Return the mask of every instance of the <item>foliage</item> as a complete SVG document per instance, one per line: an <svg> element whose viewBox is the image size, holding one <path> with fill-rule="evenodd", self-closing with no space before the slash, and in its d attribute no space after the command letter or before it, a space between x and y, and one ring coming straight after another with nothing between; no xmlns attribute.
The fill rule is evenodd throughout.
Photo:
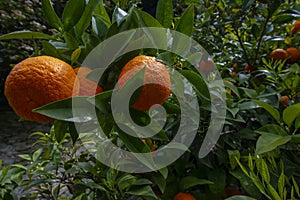
<svg viewBox="0 0 300 200"><path fill-rule="evenodd" d="M89 98L82 97L67 99L49 104L35 110L56 119L50 133L34 133L40 136L38 142L41 147L31 155L21 155L25 162L9 167L3 167L0 174L0 197L17 199L14 190L24 186L26 198L36 198L40 195L47 199L86 199L90 198L113 199L171 199L177 193L181 191L192 193L197 199L219 199L223 198L234 199L299 199L300 164L299 159L299 117L300 113L299 82L299 63L291 64L286 61L272 61L268 56L274 48L299 47L300 34L290 34L293 20L300 18L299 2L270 0L262 1L245 1L239 0L215 1L177 1L159 0L156 19L137 8L138 1L131 7L124 1L104 2L100 0L81 1L69 0L61 12L56 12L49 0L42 0L42 8L50 26L56 29L55 34L35 32L15 32L0 36L0 40L30 38L37 43L34 55L49 55L62 59L76 67L80 65L93 48L106 39L123 31L146 26L153 26L170 28L192 36L211 54L224 79L227 93L227 114L221 137L218 143L205 158L199 159L197 153L203 140L204 134L209 127L210 114L207 88L201 85L203 78L191 68L189 63L180 57L167 52L145 49L124 55L111 65L99 82L106 92ZM84 113L84 118L72 119L71 101L90 102L95 99L99 123L103 125L105 134L117 145L123 148L140 152L149 152L153 146L159 148L166 144L174 137L180 116L179 106L176 98L171 96L164 106L168 113L167 129L153 138L148 138L144 144L141 140L127 136L116 126L109 107L112 91L121 68L127 61L142 52L145 54L154 55L169 65L170 69L178 71L195 85L201 109L200 128L190 149L174 163L163 169L143 174L127 173L112 169L102 164L85 150L82 142L87 142L78 139L78 133L74 129L74 122L84 123L89 113ZM149 113L131 110L135 121L144 125ZM231 185L237 186L239 195L230 198L229 189ZM287 104L282 104L277 100L284 95L289 97ZM215 73L210 72L205 75L213 80ZM124 92L130 92L130 83L125 87ZM237 73L233 76L229 76L232 71ZM174 5L174 9L170 9L170 5Z"/></svg>

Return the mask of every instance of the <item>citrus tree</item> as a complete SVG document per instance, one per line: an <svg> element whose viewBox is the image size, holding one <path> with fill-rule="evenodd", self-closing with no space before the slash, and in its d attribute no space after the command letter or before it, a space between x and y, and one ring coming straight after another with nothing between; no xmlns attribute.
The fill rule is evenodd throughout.
<svg viewBox="0 0 300 200"><path fill-rule="evenodd" d="M42 0L43 13L50 26L56 29L55 34L27 31L13 32L0 36L0 40L17 39L28 39L38 43L33 55L15 66L7 79L6 94L11 105L20 116L28 120L38 120L33 115L53 120L53 125L49 133L35 132L39 137L36 150L32 154L20 155L25 162L3 167L0 174L0 194L3 199L35 198L54 199L222 199L294 199L299 198L299 103L299 61L288 47L299 48L299 36L293 23L299 16L298 2L268 0L264 1L205 1L180 1L158 0L155 18L143 11L135 3L132 7L125 1L113 1L116 6L100 0L68 0L61 13L56 13L50 0ZM170 153L185 152L169 165L140 173L138 169L127 171L103 162L103 156L113 164L113 158L118 158L120 164L131 165L141 164L142 168L152 166L151 159L139 157L139 152L165 159L170 157L161 154L161 150L175 139L182 122L187 123L181 138L192 138L190 147L174 142ZM151 124L154 115L164 122L162 128L158 122L150 132L157 133L150 136L144 130L132 135L133 129L124 119L129 118L115 111L123 104L126 94L133 94L127 99L130 106L129 115L133 123L142 127ZM218 144L206 140L209 130L218 127L212 123L217 113L225 123L218 135ZM162 104L166 120L160 119L162 111L149 109L152 104ZM186 114L181 99L194 109L194 101L200 106ZM185 36L199 42L212 56L198 46L193 46ZM198 156L203 144L210 148L207 156ZM68 85L72 85L72 93L61 90ZM226 107L221 100L222 92L226 92ZM57 91L63 91L64 95L54 95L59 98L51 98ZM17 187L23 190L21 196L14 192ZM283 56L274 55L273 50L279 50ZM75 70L64 73L71 65ZM93 148L92 144L97 142L102 145ZM40 76L33 76L34 67ZM220 108L225 111L226 117L221 115ZM21 86L28 82L25 92ZM101 131L95 127L95 123L101 126ZM126 154L123 150L138 154ZM55 81L61 84L53 87ZM185 87L185 81L192 84ZM109 149L110 142L115 146ZM53 64L47 66L53 58ZM71 78L77 74L77 80ZM167 49L159 48L165 45ZM196 133L193 139L192 131ZM182 35L178 36L173 31Z"/></svg>

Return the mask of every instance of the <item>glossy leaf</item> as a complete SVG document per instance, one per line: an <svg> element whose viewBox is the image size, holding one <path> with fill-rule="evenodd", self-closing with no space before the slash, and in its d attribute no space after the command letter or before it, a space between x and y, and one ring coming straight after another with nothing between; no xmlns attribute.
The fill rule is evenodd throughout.
<svg viewBox="0 0 300 200"><path fill-rule="evenodd" d="M176 23L175 30L176 31L180 32L189 36L192 34L194 23L194 6L192 5L188 7L180 18L178 22Z"/></svg>
<svg viewBox="0 0 300 200"><path fill-rule="evenodd" d="M172 24L173 20L173 14L174 16L173 9L173 5L172 0L159 0L157 4L156 14L156 18L160 23L162 26L166 28L170 28Z"/></svg>
<svg viewBox="0 0 300 200"><path fill-rule="evenodd" d="M291 140L291 136L281 136L276 134L270 133L264 133L259 137L257 142L256 145L256 154L260 154L265 153L271 151L284 144L290 141Z"/></svg>
<svg viewBox="0 0 300 200"><path fill-rule="evenodd" d="M153 197L154 199L158 199L157 198L152 189L150 186L143 186L145 187L140 187L132 189L131 189L125 193L139 196L144 196Z"/></svg>
<svg viewBox="0 0 300 200"><path fill-rule="evenodd" d="M266 103L258 100L253 100L253 102L254 102L263 108L279 123L280 121L280 114L278 110L269 104Z"/></svg>
<svg viewBox="0 0 300 200"><path fill-rule="evenodd" d="M63 139L64 138L68 128L68 122L63 121L59 120L55 120L54 123L54 127L55 137L57 141L58 142L60 143Z"/></svg>
<svg viewBox="0 0 300 200"><path fill-rule="evenodd" d="M104 6L103 0L100 0L100 2L96 8L95 8L94 12L94 16L100 19L104 22L107 27L109 27L111 24L110 18Z"/></svg>
<svg viewBox="0 0 300 200"><path fill-rule="evenodd" d="M53 36L48 35L43 33L30 31L17 31L13 32L6 34L0 36L0 40L4 40L17 39L46 39L48 40L53 39Z"/></svg>
<svg viewBox="0 0 300 200"><path fill-rule="evenodd" d="M66 4L63 11L62 18L63 23L64 27L64 30L67 31L71 28L78 22L81 17L85 7L85 0L68 0Z"/></svg>
<svg viewBox="0 0 300 200"><path fill-rule="evenodd" d="M179 70L180 73L194 86L197 91L197 93L201 98L203 100L206 102L209 102L210 98L210 94L207 86L206 83L200 75L195 72L186 70Z"/></svg>
<svg viewBox="0 0 300 200"><path fill-rule="evenodd" d="M50 25L57 29L57 30L61 31L63 30L62 25L62 24L54 9L50 0L42 0L42 6L43 14L45 15L46 19Z"/></svg>
<svg viewBox="0 0 300 200"><path fill-rule="evenodd" d="M93 12L96 7L100 2L100 0L89 0L87 5L86 6L80 19L76 25L75 26L77 35L80 36L82 35L84 31L88 28L92 19Z"/></svg>
<svg viewBox="0 0 300 200"><path fill-rule="evenodd" d="M191 176L187 176L183 178L182 178L179 183L179 186L182 191L186 190L197 185L205 185L214 184L214 182L208 180L202 179L196 178L198 177Z"/></svg>
<svg viewBox="0 0 300 200"><path fill-rule="evenodd" d="M283 121L290 127L294 121L299 115L300 117L300 103L299 103L292 105L286 108L283 112Z"/></svg>
<svg viewBox="0 0 300 200"><path fill-rule="evenodd" d="M47 104L41 107L34 109L33 111L52 118L71 122L86 122L92 119L91 110L88 110L86 104L88 103L87 101L87 97L72 97L74 98L69 98ZM77 109L76 113L79 114L80 112L80 116L73 116L73 109ZM76 108L72 106L72 101L76 102L75 105L83 105L80 107L76 107Z"/></svg>

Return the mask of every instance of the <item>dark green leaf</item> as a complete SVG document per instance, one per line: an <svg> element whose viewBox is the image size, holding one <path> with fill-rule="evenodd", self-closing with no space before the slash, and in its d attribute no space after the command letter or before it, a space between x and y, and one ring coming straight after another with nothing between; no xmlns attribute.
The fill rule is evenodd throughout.
<svg viewBox="0 0 300 200"><path fill-rule="evenodd" d="M71 33L66 31L65 33L64 31L64 38L67 44L67 45L70 50L74 50L78 48L79 44L75 36L73 36L75 35Z"/></svg>
<svg viewBox="0 0 300 200"><path fill-rule="evenodd" d="M63 121L59 120L55 120L54 123L54 127L55 137L58 143L60 143L63 139L64 138L68 128L68 122Z"/></svg>
<svg viewBox="0 0 300 200"><path fill-rule="evenodd" d="M76 142L79 136L79 135L76 128L74 123L73 122L69 122L69 130L70 134L73 144Z"/></svg>
<svg viewBox="0 0 300 200"><path fill-rule="evenodd" d="M66 4L63 11L62 18L63 23L64 27L64 30L67 31L71 28L78 22L81 17L84 10L85 4L85 0L68 0Z"/></svg>
<svg viewBox="0 0 300 200"><path fill-rule="evenodd" d="M283 112L283 119L286 124L290 127L295 119L300 115L300 103L299 103L292 105L286 108Z"/></svg>
<svg viewBox="0 0 300 200"><path fill-rule="evenodd" d="M94 112L87 108L90 108L90 106L87 106L88 100L87 102L87 97L72 97L74 98L69 98L54 102L48 104L38 108L34 109L33 111L47 116L55 119L72 122L86 122L90 120L91 120L93 115L90 114ZM73 109L76 109L76 114L77 112L78 116L73 116ZM72 101L74 101L76 106L72 107Z"/></svg>
<svg viewBox="0 0 300 200"><path fill-rule="evenodd" d="M286 136L287 134L285 130L280 126L275 124L269 124L265 125L262 127L256 130L255 132L262 134L267 133L271 133L283 136Z"/></svg>
<svg viewBox="0 0 300 200"><path fill-rule="evenodd" d="M132 185L136 182L136 177L130 174L125 174L125 175L118 179L118 180L117 184L120 189L123 190L130 187Z"/></svg>
<svg viewBox="0 0 300 200"><path fill-rule="evenodd" d="M133 189L132 189L125 193L139 196L147 196L152 197L156 199L157 199L157 198L152 189L150 186L143 186L145 187L140 187Z"/></svg>
<svg viewBox="0 0 300 200"><path fill-rule="evenodd" d="M208 180L202 179L200 179L196 177L192 176L187 176L183 178L182 178L179 183L179 186L182 191L186 190L192 187L199 185L205 185L214 184L214 182Z"/></svg>
<svg viewBox="0 0 300 200"><path fill-rule="evenodd" d="M156 13L156 17L157 19L163 27L168 28L170 28L172 24L173 20L173 5L172 0L159 0L157 6Z"/></svg>
<svg viewBox="0 0 300 200"><path fill-rule="evenodd" d="M270 133L264 133L259 137L257 142L256 145L256 154L260 154L265 153L271 151L284 144L290 141L291 140L291 136L281 136L276 134Z"/></svg>
<svg viewBox="0 0 300 200"><path fill-rule="evenodd" d="M176 31L180 32L188 36L191 36L193 30L194 24L194 6L192 5L190 5L185 11L181 17L180 18L178 22L176 23L175 30Z"/></svg>
<svg viewBox="0 0 300 200"><path fill-rule="evenodd" d="M46 55L54 57L60 59L62 59L62 57L58 49L50 43L47 41L42 41L42 45L43 47L42 51L41 51L43 55Z"/></svg>
<svg viewBox="0 0 300 200"><path fill-rule="evenodd" d="M253 102L257 104L263 108L279 123L280 123L280 114L278 110L269 104L266 103L258 100L253 100Z"/></svg>
<svg viewBox="0 0 300 200"><path fill-rule="evenodd" d="M13 32L6 34L0 36L0 40L18 39L45 39L49 40L54 38L53 37L49 35L43 33L30 31L16 31L14 32Z"/></svg>
<svg viewBox="0 0 300 200"><path fill-rule="evenodd" d="M111 24L110 18L104 6L103 0L101 0L97 7L95 8L94 12L94 16L97 18L101 19L101 21L103 21L108 28Z"/></svg>
<svg viewBox="0 0 300 200"><path fill-rule="evenodd" d="M116 6L113 13L112 19L112 23L115 23L115 21L117 25L120 25L123 20L128 14L128 13L123 10L117 6Z"/></svg>
<svg viewBox="0 0 300 200"><path fill-rule="evenodd" d="M57 29L57 30L61 31L63 30L62 25L62 24L53 7L52 4L51 0L42 0L42 6L43 14L45 15L46 19L50 25Z"/></svg>
<svg viewBox="0 0 300 200"><path fill-rule="evenodd" d="M208 175L208 179L214 184L209 184L209 188L212 193L217 193L215 194L223 193L224 187L225 189L225 184L226 174L224 170L216 168L215 170L209 172Z"/></svg>
<svg viewBox="0 0 300 200"><path fill-rule="evenodd" d="M197 93L201 99L202 100L206 102L209 102L210 98L210 94L207 86L206 83L200 75L195 72L188 70L179 70L180 73L194 86L197 91Z"/></svg>
<svg viewBox="0 0 300 200"><path fill-rule="evenodd" d="M87 5L86 6L80 19L76 25L75 24L76 30L76 32L78 36L82 36L83 32L88 28L91 23L93 12L96 7L100 2L100 0L89 0Z"/></svg>

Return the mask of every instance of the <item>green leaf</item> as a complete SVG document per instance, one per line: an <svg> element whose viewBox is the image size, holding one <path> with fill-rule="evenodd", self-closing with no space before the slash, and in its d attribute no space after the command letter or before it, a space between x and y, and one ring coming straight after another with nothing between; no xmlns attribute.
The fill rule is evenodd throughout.
<svg viewBox="0 0 300 200"><path fill-rule="evenodd" d="M128 13L123 10L117 6L116 6L113 13L112 19L112 23L113 25L116 21L117 25L118 25L122 24L121 23L128 14Z"/></svg>
<svg viewBox="0 0 300 200"><path fill-rule="evenodd" d="M83 32L88 28L91 23L93 12L96 7L100 2L100 0L89 0L87 5L86 6L80 19L76 25L75 26L77 35L80 36L82 36Z"/></svg>
<svg viewBox="0 0 300 200"><path fill-rule="evenodd" d="M175 30L176 31L180 32L188 36L191 36L193 30L194 24L194 6L192 5L190 5L185 11L181 17L180 18L178 22L176 23Z"/></svg>
<svg viewBox="0 0 300 200"><path fill-rule="evenodd" d="M105 188L98 183L92 182L80 182L76 184L82 185L93 189L98 189L102 191L107 191Z"/></svg>
<svg viewBox="0 0 300 200"><path fill-rule="evenodd" d="M69 130L70 134L73 144L76 142L79 136L78 132L74 123L73 122L69 122Z"/></svg>
<svg viewBox="0 0 300 200"><path fill-rule="evenodd" d="M59 120L55 120L54 123L54 129L55 137L58 143L60 143L63 139L64 138L68 128L68 122Z"/></svg>
<svg viewBox="0 0 300 200"><path fill-rule="evenodd" d="M198 177L191 176L187 176L183 178L182 178L179 183L180 190L184 191L185 190L198 185L205 185L214 184L214 182L208 180L202 179L196 178Z"/></svg>
<svg viewBox="0 0 300 200"><path fill-rule="evenodd" d="M263 108L279 123L280 123L280 114L278 110L269 104L266 103L258 100L253 100L253 102L257 104Z"/></svg>
<svg viewBox="0 0 300 200"><path fill-rule="evenodd" d="M157 199L157 198L152 189L150 186L143 186L145 187L140 187L132 189L127 192L126 193L128 194L140 196L147 196L155 198L153 199Z"/></svg>
<svg viewBox="0 0 300 200"><path fill-rule="evenodd" d="M238 89L235 85L230 82L226 81L224 81L224 86L228 88L235 94L236 94L239 99L240 97L240 95Z"/></svg>
<svg viewBox="0 0 300 200"><path fill-rule="evenodd" d="M278 180L278 184L277 182L279 194L281 198L281 199L285 199L284 197L285 181L286 177L284 173L284 171L283 169Z"/></svg>
<svg viewBox="0 0 300 200"><path fill-rule="evenodd" d="M300 193L299 186L294 177L292 175L292 179L293 185L295 189L297 196L300 197Z"/></svg>
<svg viewBox="0 0 300 200"><path fill-rule="evenodd" d="M104 22L107 27L109 27L111 24L110 18L104 6L103 0L100 0L100 2L96 8L95 8L94 12L94 16L100 19Z"/></svg>
<svg viewBox="0 0 300 200"><path fill-rule="evenodd" d="M261 165L259 169L259 174L260 172L261 176L266 183L270 183L270 174L267 163L266 163L264 159L261 159L260 165Z"/></svg>
<svg viewBox="0 0 300 200"><path fill-rule="evenodd" d="M295 119L300 115L300 103L298 103L293 105L292 105L284 109L283 114L283 121L290 127Z"/></svg>
<svg viewBox="0 0 300 200"><path fill-rule="evenodd" d="M53 37L49 35L43 33L30 31L16 31L14 32L13 32L6 34L0 36L0 40L18 39L45 39L49 40L54 38Z"/></svg>
<svg viewBox="0 0 300 200"><path fill-rule="evenodd" d="M73 27L79 20L81 17L84 10L85 4L85 0L68 0L66 4L63 11L62 18L63 23L64 27L64 30L67 31Z"/></svg>
<svg viewBox="0 0 300 200"><path fill-rule="evenodd" d="M80 56L81 52L81 48L80 47L78 48L72 52L71 57L71 65L72 65L77 61Z"/></svg>
<svg viewBox="0 0 300 200"><path fill-rule="evenodd" d="M287 134L287 132L280 126L276 124L268 124L266 125L265 125L256 130L255 132L261 134L268 133L272 133L277 135L286 136Z"/></svg>
<svg viewBox="0 0 300 200"><path fill-rule="evenodd" d="M226 200L255 200L257 199L248 196L240 195L236 195L225 199Z"/></svg>
<svg viewBox="0 0 300 200"><path fill-rule="evenodd" d="M250 98L255 98L259 95L258 94L256 91L257 90L242 87L239 88L242 89L246 95Z"/></svg>
<svg viewBox="0 0 300 200"><path fill-rule="evenodd" d="M40 148L34 152L32 156L32 158L33 162L37 161L38 157L39 158L43 151L43 148Z"/></svg>
<svg viewBox="0 0 300 200"><path fill-rule="evenodd" d="M161 192L164 193L166 186L166 178L165 178L160 174L154 174L152 177L153 183L157 185Z"/></svg>
<svg viewBox="0 0 300 200"><path fill-rule="evenodd" d="M218 194L222 194L226 184L226 174L224 170L216 168L212 171L208 172L208 179L214 183L212 184L211 185L210 183L209 188L212 193Z"/></svg>
<svg viewBox="0 0 300 200"><path fill-rule="evenodd" d="M17 156L28 161L31 161L32 160L30 155L26 154L22 154Z"/></svg>
<svg viewBox="0 0 300 200"><path fill-rule="evenodd" d="M173 9L173 5L172 0L159 0L157 4L156 14L156 18L160 23L162 26L166 28L170 28L172 24L173 20L173 14L174 16Z"/></svg>
<svg viewBox="0 0 300 200"><path fill-rule="evenodd" d="M284 144L290 141L291 140L291 136L281 136L276 134L270 133L264 133L259 137L257 142L256 145L256 154L260 154L265 153L271 151Z"/></svg>
<svg viewBox="0 0 300 200"><path fill-rule="evenodd" d="M180 73L194 86L196 90L199 97L206 102L209 102L210 98L210 94L207 86L206 83L200 75L195 72L188 70L179 70Z"/></svg>
<svg viewBox="0 0 300 200"><path fill-rule="evenodd" d="M271 199L274 200L282 200L275 189L274 188L270 183L266 185L268 186L267 187L269 192L273 198Z"/></svg>
<svg viewBox="0 0 300 200"><path fill-rule="evenodd" d="M227 150L228 156L229 156L229 160L231 168L231 169L235 169L238 164L236 160L237 158L239 161L240 157L240 153L239 150Z"/></svg>
<svg viewBox="0 0 300 200"><path fill-rule="evenodd" d="M42 0L42 6L43 14L45 15L46 19L50 25L57 29L57 30L61 31L63 30L62 25L62 24L53 7L52 4L51 0Z"/></svg>
<svg viewBox="0 0 300 200"><path fill-rule="evenodd" d="M136 177L130 174L126 174L120 178L119 179L117 183L117 186L122 190L123 190L127 188L128 188L136 182Z"/></svg>
<svg viewBox="0 0 300 200"><path fill-rule="evenodd" d="M92 117L91 113L95 112L88 108L91 106L87 106L88 100L87 102L87 97L70 97L72 98L68 98L50 103L35 109L32 111L55 119L56 119L64 121L75 122L86 122L92 119L93 115ZM76 109L77 116L73 116L73 109ZM72 101L78 106L74 107L72 105Z"/></svg>

